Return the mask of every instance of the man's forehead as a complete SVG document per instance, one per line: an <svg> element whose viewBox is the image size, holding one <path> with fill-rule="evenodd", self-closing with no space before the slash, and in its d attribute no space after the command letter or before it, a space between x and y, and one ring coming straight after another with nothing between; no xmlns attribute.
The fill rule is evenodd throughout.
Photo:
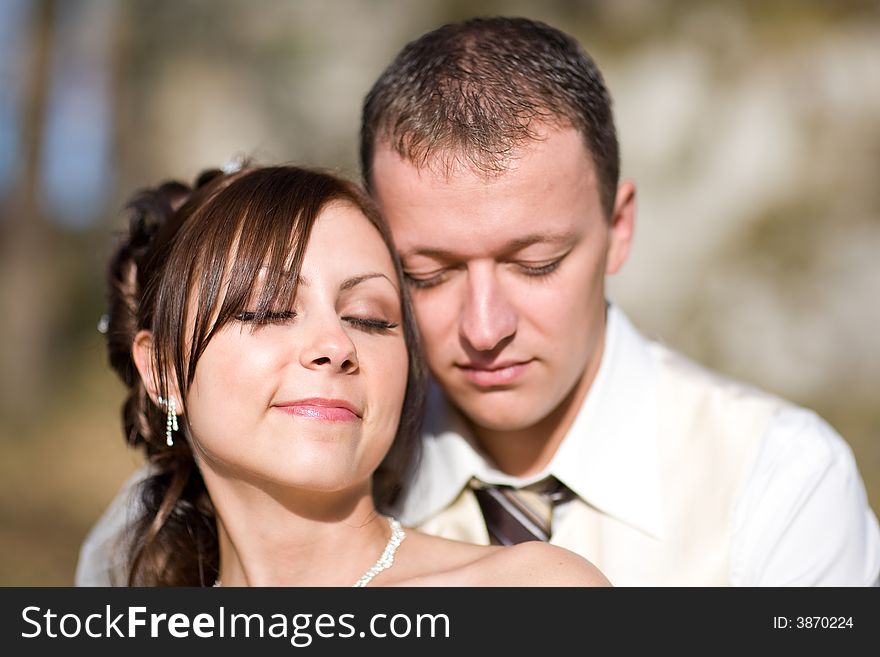
<svg viewBox="0 0 880 657"><path fill-rule="evenodd" d="M424 158L415 159L384 142L374 153L372 171L372 186L381 190L395 189L403 186L440 188L454 184L459 185L466 181L474 187L481 187L499 180L515 165L511 156L505 162L485 168L474 166L465 153L450 149L439 150Z"/></svg>
<svg viewBox="0 0 880 657"><path fill-rule="evenodd" d="M404 258L420 255L450 260L508 255L536 244L563 244L572 242L589 230L588 225L603 221L595 171L576 130L552 132L510 161L507 171L488 177L483 173L466 170L440 175L428 168L419 168L388 146L376 153L374 191L378 202L389 223L396 247Z"/></svg>
<svg viewBox="0 0 880 657"><path fill-rule="evenodd" d="M568 124L536 122L524 138L484 151L467 146L445 145L440 143L428 150L410 151L404 142L395 144L386 139L377 140L372 157L371 176L373 184L382 183L381 174L383 169L390 166L409 171L413 182L446 184L468 180L475 184L490 185L522 167L524 161L538 151L557 150L561 147L574 152L576 158L584 160L592 169L593 159L586 145L582 132ZM553 144L552 148L547 145L548 141Z"/></svg>

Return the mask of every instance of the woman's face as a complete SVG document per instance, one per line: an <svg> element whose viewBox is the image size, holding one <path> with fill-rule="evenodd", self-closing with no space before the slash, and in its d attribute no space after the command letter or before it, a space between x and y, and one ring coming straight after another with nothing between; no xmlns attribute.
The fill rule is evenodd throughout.
<svg viewBox="0 0 880 657"><path fill-rule="evenodd" d="M273 308L268 323L256 324L247 312L217 331L199 359L186 404L194 451L201 466L221 476L256 483L323 491L343 490L367 482L391 445L397 429L406 386L408 357L404 337L398 283L391 257L378 232L358 209L349 204L335 203L324 208L315 223L304 258L294 307Z"/></svg>

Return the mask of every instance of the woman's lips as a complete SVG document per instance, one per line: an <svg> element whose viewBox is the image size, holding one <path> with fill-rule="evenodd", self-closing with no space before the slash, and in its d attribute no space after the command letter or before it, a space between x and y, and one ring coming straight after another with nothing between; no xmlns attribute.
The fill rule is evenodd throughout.
<svg viewBox="0 0 880 657"><path fill-rule="evenodd" d="M361 415L355 407L346 400L317 398L311 398L276 404L276 408L284 412L301 417L336 422L353 422L361 419Z"/></svg>
<svg viewBox="0 0 880 657"><path fill-rule="evenodd" d="M472 383L480 387L488 387L509 385L517 381L525 372L531 361L520 361L518 362L508 362L486 366L480 366L473 364L464 364L458 366L466 378Z"/></svg>

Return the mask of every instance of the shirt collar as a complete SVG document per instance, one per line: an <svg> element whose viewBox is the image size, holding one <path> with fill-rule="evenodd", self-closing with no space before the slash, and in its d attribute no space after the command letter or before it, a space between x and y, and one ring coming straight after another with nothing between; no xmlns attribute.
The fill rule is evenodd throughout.
<svg viewBox="0 0 880 657"><path fill-rule="evenodd" d="M657 446L657 365L648 344L616 306L609 304L604 350L597 375L569 432L545 472L526 479L512 477L495 469L475 444L463 418L448 403L437 385L431 387L425 424L422 462L403 505L401 519L406 525L420 524L452 503L472 477L496 484L527 485L551 473L563 482L584 501L604 513L654 536L662 535L663 513Z"/></svg>

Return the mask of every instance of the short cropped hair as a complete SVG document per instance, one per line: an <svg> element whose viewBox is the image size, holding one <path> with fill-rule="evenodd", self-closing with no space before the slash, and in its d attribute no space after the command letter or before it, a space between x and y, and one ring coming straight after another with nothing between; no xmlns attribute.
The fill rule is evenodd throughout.
<svg viewBox="0 0 880 657"><path fill-rule="evenodd" d="M509 157L522 145L537 137L535 125L572 127L580 131L596 168L601 202L607 217L612 213L619 176L619 150L609 94L597 65L573 37L543 23L523 18L493 17L445 25L407 44L381 75L365 98L362 114L360 156L364 183L370 190L372 162L378 144L384 143L418 167L440 163L450 169L462 165L487 174L504 171Z"/></svg>

